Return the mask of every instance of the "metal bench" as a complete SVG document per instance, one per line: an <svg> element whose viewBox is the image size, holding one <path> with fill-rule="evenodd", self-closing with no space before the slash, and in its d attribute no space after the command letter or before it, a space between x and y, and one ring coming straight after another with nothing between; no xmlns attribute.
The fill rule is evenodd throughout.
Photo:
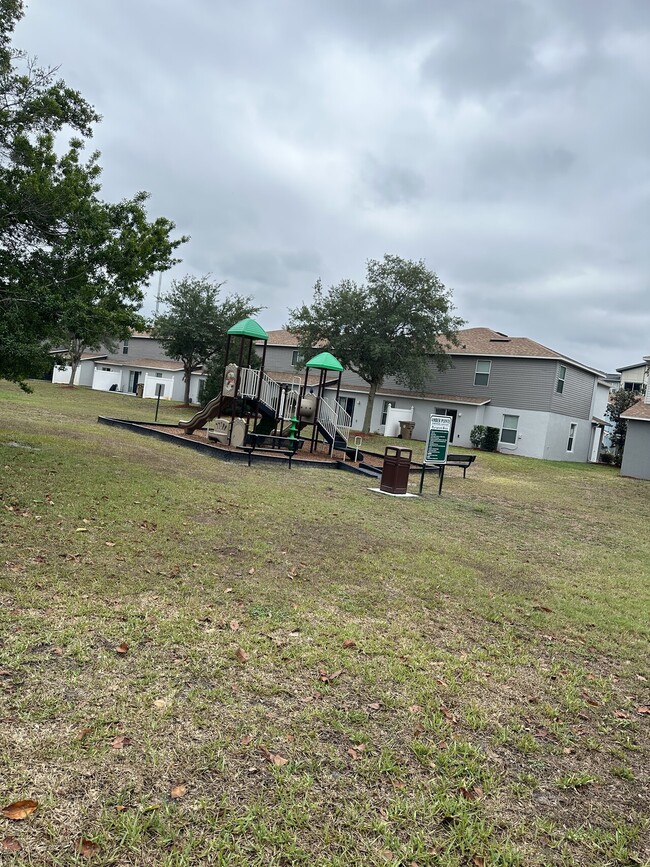
<svg viewBox="0 0 650 867"><path fill-rule="evenodd" d="M457 466L463 468L463 478L466 478L466 471L476 459L476 455L454 454L448 454L446 465L449 466Z"/></svg>
<svg viewBox="0 0 650 867"><path fill-rule="evenodd" d="M304 439L263 434L249 433L247 437L244 445L237 447L241 450L246 452L248 456L248 466L250 466L253 452L263 452L275 454L281 454L288 457L289 468L296 451L302 448Z"/></svg>

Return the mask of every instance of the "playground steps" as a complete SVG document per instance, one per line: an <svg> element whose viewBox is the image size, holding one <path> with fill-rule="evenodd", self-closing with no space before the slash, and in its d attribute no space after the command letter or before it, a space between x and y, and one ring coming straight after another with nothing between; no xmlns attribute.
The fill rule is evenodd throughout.
<svg viewBox="0 0 650 867"><path fill-rule="evenodd" d="M374 466L361 462L358 466L358 470L362 473L373 478L380 478L382 474L382 470Z"/></svg>

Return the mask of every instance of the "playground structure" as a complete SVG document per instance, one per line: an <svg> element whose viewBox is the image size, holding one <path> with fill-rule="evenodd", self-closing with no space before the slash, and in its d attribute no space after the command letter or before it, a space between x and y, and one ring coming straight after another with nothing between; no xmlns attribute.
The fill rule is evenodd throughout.
<svg viewBox="0 0 650 867"><path fill-rule="evenodd" d="M207 426L208 439L236 448L246 449L264 444L300 447L309 442L309 452L316 452L321 441L327 445L331 456L335 450L347 451L352 419L338 401L343 367L329 352L322 352L307 362L304 382L294 376L289 382L281 383L269 377L264 370L269 336L259 324L251 319L243 319L228 330L225 355L227 362L224 371L221 393L210 401L189 419L178 423L187 435ZM259 367L253 366L255 342L263 345ZM318 371L318 381L309 385L310 371ZM302 439L297 435L309 426L311 431L308 439ZM227 361L234 355L238 361Z"/></svg>

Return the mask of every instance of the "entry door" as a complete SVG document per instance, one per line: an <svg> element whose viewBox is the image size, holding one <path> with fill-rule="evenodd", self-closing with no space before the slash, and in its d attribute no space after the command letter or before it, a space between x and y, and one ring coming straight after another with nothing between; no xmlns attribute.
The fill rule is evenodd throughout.
<svg viewBox="0 0 650 867"><path fill-rule="evenodd" d="M349 414L353 422L354 417L355 403L356 403L355 398L348 397L346 398L345 407L346 412Z"/></svg>
<svg viewBox="0 0 650 867"><path fill-rule="evenodd" d="M139 379L140 373L139 371L130 371L129 376L129 391L135 393L136 393Z"/></svg>
<svg viewBox="0 0 650 867"><path fill-rule="evenodd" d="M457 410L453 409L443 408L439 407L435 407L435 413L439 415L445 415L450 416L452 420L451 424L449 444L452 445L454 440L454 435L456 423L457 414Z"/></svg>

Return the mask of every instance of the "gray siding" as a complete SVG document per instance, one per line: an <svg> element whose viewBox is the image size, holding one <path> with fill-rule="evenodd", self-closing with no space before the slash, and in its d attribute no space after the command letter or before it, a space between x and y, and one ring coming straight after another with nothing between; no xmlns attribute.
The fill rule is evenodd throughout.
<svg viewBox="0 0 650 867"><path fill-rule="evenodd" d="M555 379L555 363L540 359L504 358L493 358L487 387L474 385L477 356L457 356L453 358L454 366L443 372L438 371L432 363L430 367L430 374L424 390L431 393L480 397L490 400L492 405L524 410L549 411ZM390 378L384 385L385 390L392 385L400 387L394 378ZM591 402L591 391L587 397Z"/></svg>
<svg viewBox="0 0 650 867"><path fill-rule="evenodd" d="M165 353L159 341L152 338L132 338L129 339L128 351L125 355L122 350L123 345L123 341L120 341L116 351L108 354L109 360L124 362L128 362L132 359L143 359L141 358L170 361L170 357Z"/></svg>
<svg viewBox="0 0 650 867"><path fill-rule="evenodd" d="M286 372L295 375L304 375L304 371L298 371L291 363L294 347L267 346L265 368L270 371L279 372ZM262 354L262 347L256 346L256 350L260 358Z"/></svg>
<svg viewBox="0 0 650 867"><path fill-rule="evenodd" d="M621 470L622 475L640 479L650 480L650 421L629 419L627 423L627 431Z"/></svg>
<svg viewBox="0 0 650 867"><path fill-rule="evenodd" d="M595 375L568 365L563 395L555 393L558 365L556 359L529 359L513 357L492 357L488 386L474 386L476 361L488 358L475 356L454 356L452 367L440 373L433 362L429 364L429 373L422 392L453 396L480 397L490 401L492 406L520 410L551 412L582 419L590 419ZM266 366L268 370L301 375L291 364L292 347L275 347L267 348ZM368 386L358 375L346 370L342 378L342 386L349 388L361 387L367 390ZM380 390L385 394L393 390L402 391L406 388L396 377L388 377Z"/></svg>
<svg viewBox="0 0 650 867"><path fill-rule="evenodd" d="M557 375L561 362L553 364L553 378L551 411L564 415L573 416L580 418L591 418L591 408L596 377L588 372L565 364L567 369L564 387L562 394L556 392Z"/></svg>

